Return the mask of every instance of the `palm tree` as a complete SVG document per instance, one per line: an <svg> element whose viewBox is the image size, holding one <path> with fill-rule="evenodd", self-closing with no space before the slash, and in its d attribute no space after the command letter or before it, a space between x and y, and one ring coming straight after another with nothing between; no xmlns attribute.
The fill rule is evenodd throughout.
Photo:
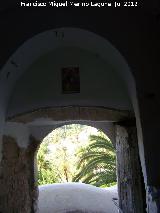
<svg viewBox="0 0 160 213"><path fill-rule="evenodd" d="M99 186L106 185L111 183L116 182L116 156L114 147L111 141L103 134L99 135L91 135L90 138L91 143L88 145L86 149L82 149L79 154L80 154L80 160L77 167L79 170L78 174L73 178L73 181L76 182L80 181L80 180L85 183L90 184L97 186Z"/></svg>

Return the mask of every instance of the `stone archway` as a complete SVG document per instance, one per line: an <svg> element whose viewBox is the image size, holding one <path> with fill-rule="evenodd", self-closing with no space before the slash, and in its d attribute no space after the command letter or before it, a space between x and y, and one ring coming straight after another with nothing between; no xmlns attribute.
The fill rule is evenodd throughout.
<svg viewBox="0 0 160 213"><path fill-rule="evenodd" d="M122 121L128 119L132 120L132 116L129 112L112 110L103 108L81 107L66 107L64 108L55 108L41 109L21 115L14 116L13 118L8 118L9 125L6 127L5 134L3 138L3 156L1 164L1 179L2 186L7 184L7 186L0 195L3 199L3 202L0 207L2 212L10 212L12 208L16 211L27 213L32 212L36 212L37 207L38 191L35 178L34 169L35 169L34 162L35 154L41 142L34 131L28 131L28 125L42 121L42 118L46 118L57 122L56 127L68 122L70 123L79 121L80 122L94 122L98 128L98 122L112 121L117 125L115 122ZM116 144L117 148L118 170L119 196L120 196L119 204L123 211L124 212L142 213L143 209L143 204L141 190L141 184L140 167L138 159L134 157L138 155L137 137L135 127L120 127L121 123L120 122L116 128L117 135ZM27 143L24 148L21 143L21 133L18 131L21 131L26 140ZM39 137L43 138L53 126L46 131ZM13 127L16 123L17 134L13 131ZM115 130L114 124L111 133ZM129 184L127 188L125 184ZM12 152L8 151L12 149ZM125 156L123 154L127 152ZM130 179L130 182L126 182ZM104 130L105 126L103 126Z"/></svg>
<svg viewBox="0 0 160 213"><path fill-rule="evenodd" d="M2 71L0 92L6 90L6 94L0 93L0 96L2 104L2 127L5 122L5 119L11 122L18 122L27 124L35 119L35 122L40 122L35 118L39 118L40 114L44 116L46 120L50 117L53 118L59 116L58 122L62 120L61 113L65 115L65 119L80 119L80 114L83 119L87 119L93 114L88 112L88 107L95 107L92 119L95 120L100 121L103 117L110 121L114 122L129 119L131 114L135 114L136 118L139 141L139 151L144 177L147 178L145 164L142 135L141 125L140 121L138 103L137 104L136 89L134 79L126 62L120 53L105 39L85 30L70 28L61 28L39 34L29 40L21 46L5 65ZM119 93L121 90L121 85L111 88L111 93L116 88L114 100L107 92L102 99L101 102L98 102L100 93L97 93L97 100L85 101L83 96L81 100L79 97L76 101L69 99L64 104L62 96L60 102L56 105L55 96L51 97L46 102L39 93L35 93L35 97L27 102L23 101L31 94L26 89L25 85L29 85L30 81L23 85L25 77L23 74L27 74L32 64L43 55L52 50L64 45L65 47L69 45L66 44L90 51L95 54L92 60L96 58L100 58L107 61L110 66L115 69L116 75L124 87L124 93ZM10 60L17 63L21 62L19 67L17 67L15 72L15 66L9 62ZM22 93L18 96L15 89L20 85L25 87L16 89ZM51 109L57 106L62 108L61 110L55 111ZM11 130L11 136L15 134L19 125L14 128L15 132ZM124 112L126 106L130 108L132 112ZM28 136L27 141L24 145L26 149L30 141ZM66 110L61 106L71 106L70 110ZM102 92L109 91L110 88L102 88ZM47 108L41 109L35 112L33 109L45 107ZM96 90L96 87L92 87L95 89L90 91L93 95ZM102 113L103 109L99 110L100 107L108 109ZM104 74L100 80L107 79ZM5 158L2 154L2 165L4 162ZM72 106L78 106L73 111L72 110ZM36 90L36 84L31 92ZM25 138L20 138L18 143L22 145L20 140ZM112 86L117 86L115 81ZM32 74L28 79L32 79ZM101 80L98 85L102 85ZM107 85L104 80L103 85ZM2 131L2 135L7 135ZM25 134L29 134L28 133L25 129ZM32 83L36 82L34 78ZM64 38L63 34L65 34L65 40ZM44 98L48 92L47 90ZM22 101L20 97L24 98ZM26 113L31 111L33 113ZM33 115L34 119L31 119Z"/></svg>

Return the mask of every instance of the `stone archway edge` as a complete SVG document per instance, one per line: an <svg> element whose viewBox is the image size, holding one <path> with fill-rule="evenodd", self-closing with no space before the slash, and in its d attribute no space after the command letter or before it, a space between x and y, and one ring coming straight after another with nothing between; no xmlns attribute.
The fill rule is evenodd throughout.
<svg viewBox="0 0 160 213"><path fill-rule="evenodd" d="M55 121L59 121L80 120L101 121L108 121L113 122L122 121L129 118L133 118L134 117L133 112L125 110L120 110L102 107L98 107L78 106L63 106L59 107L50 107L40 108L33 111L26 112L10 117L9 116L6 120L10 122L15 122L22 123L27 124L25 123L30 123L38 119L47 119Z"/></svg>

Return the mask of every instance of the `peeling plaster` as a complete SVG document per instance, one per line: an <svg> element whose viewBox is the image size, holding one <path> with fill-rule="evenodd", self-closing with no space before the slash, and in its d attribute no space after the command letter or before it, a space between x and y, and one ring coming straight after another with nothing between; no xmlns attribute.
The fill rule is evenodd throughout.
<svg viewBox="0 0 160 213"><path fill-rule="evenodd" d="M7 122L5 125L4 130L4 135L14 137L16 141L19 146L19 147L26 148L27 148L27 147L29 143L29 130L27 126L23 124L11 122Z"/></svg>
<svg viewBox="0 0 160 213"><path fill-rule="evenodd" d="M38 191L37 185L35 185L34 172L33 174L34 166L33 162L34 160L34 156L38 143L34 138L30 137L30 143L27 148L23 148L19 147L14 137L4 135L3 138L3 157L0 166L1 169L0 174L0 189L1 187L0 196L1 201L0 204L0 212L10 213L11 212L21 212L25 213L36 212L37 205Z"/></svg>

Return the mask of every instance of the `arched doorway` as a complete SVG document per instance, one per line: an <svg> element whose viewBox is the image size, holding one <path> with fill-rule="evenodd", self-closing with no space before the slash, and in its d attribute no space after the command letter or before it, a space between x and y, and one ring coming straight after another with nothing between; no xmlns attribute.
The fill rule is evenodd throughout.
<svg viewBox="0 0 160 213"><path fill-rule="evenodd" d="M74 209L78 212L83 210L96 212L98 211L117 212L117 208L114 204L112 200L114 198L118 199L116 183L116 157L115 148L107 136L102 131L87 125L82 125L83 121L81 124L68 124L57 128L50 132L43 140L37 154L38 173L39 193L39 211L43 213L47 210L48 212L66 212ZM92 148L88 153L89 148L91 148L91 144L97 144L96 148ZM83 157L83 163L79 164L82 157L87 155L85 159ZM104 148L100 147L105 144ZM88 156L92 153L92 157ZM87 171L84 175L83 171ZM89 201L85 202L86 198Z"/></svg>
<svg viewBox="0 0 160 213"><path fill-rule="evenodd" d="M20 147L29 148L26 154L35 149L36 140L34 141L33 135L38 134L35 126L47 127L55 122L59 122L75 120L81 120L98 122L116 122L132 120L135 114L138 123L138 107L136 101L136 92L133 78L127 64L119 52L104 39L90 32L78 29L63 28L46 32L36 36L30 40L25 44L15 53L14 57L18 60L22 52L26 54L22 58L20 72L17 69L16 75L12 76L11 71L13 67L11 68L9 63L4 67L2 79L6 81L3 85L8 95L3 98L4 106L7 106L6 117L6 121L10 123L6 125L4 135L15 136L19 138L17 142ZM61 68L71 67L79 67L80 71L80 93L76 94L64 94L61 90ZM33 163L30 162L30 167L31 189L29 187L27 191L34 191L33 170ZM25 208L27 213L27 206L32 206L34 212L33 202L35 201L29 195L35 193L29 192L28 199L28 203ZM19 125L24 134L19 137ZM144 164L143 152L140 159ZM31 128L35 134L30 133ZM138 131L142 130L138 126ZM143 172L145 172L145 167L143 167ZM43 136L44 131L40 132ZM5 136L3 141L6 141ZM33 153L31 159L33 160ZM30 52L29 49L34 51ZM41 46L41 52L39 49Z"/></svg>
<svg viewBox="0 0 160 213"><path fill-rule="evenodd" d="M100 187L106 184L110 185L114 182L116 182L116 157L115 146L106 134L101 130L89 125L84 125L82 121L81 124L76 123L72 123L64 125L52 130L42 141L37 153L38 175L38 181L39 185L58 183L77 182L82 182ZM101 156L106 152L106 158L104 158L107 166L107 156L109 157L108 164L111 162L110 166L111 170L107 170L104 163L102 158L102 164L98 163L97 165L93 164L93 169L90 167L91 170L88 170L86 178L84 174L80 171L86 169L85 162L95 161L93 157L96 157L98 147L100 150ZM109 173L114 178L110 179L108 174L108 181L106 177L106 182L102 183L94 180L97 173L97 180L100 180L99 176L103 176L97 172L100 172L104 170ZM91 148L91 152L95 152L95 156L91 157L88 156L86 160L81 164L80 163L82 156L87 154L87 148L89 151L90 145L95 142L96 148ZM103 146L105 143L107 147L101 147L101 142ZM100 169L95 172L93 171L97 168ZM109 149L112 155L108 154ZM113 161L111 160L113 155ZM80 174L81 178L78 178ZM92 178L91 176L95 174Z"/></svg>

